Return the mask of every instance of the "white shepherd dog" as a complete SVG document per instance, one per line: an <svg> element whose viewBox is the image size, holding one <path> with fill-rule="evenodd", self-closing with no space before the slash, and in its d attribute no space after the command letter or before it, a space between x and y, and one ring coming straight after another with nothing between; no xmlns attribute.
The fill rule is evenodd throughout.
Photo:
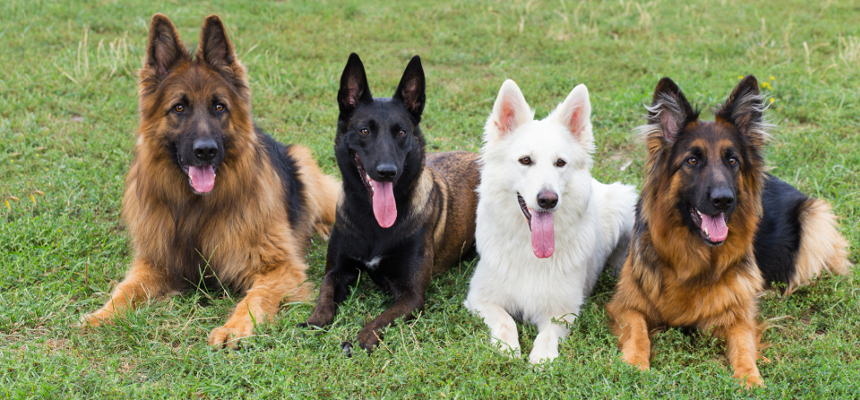
<svg viewBox="0 0 860 400"><path fill-rule="evenodd" d="M607 261L618 270L624 264L634 221L634 211L637 195L634 187L617 183L605 185L591 178L592 154L595 148L590 118L591 108L587 88L580 83L545 120L537 121L518 86L511 80L506 80L501 88L485 128L477 221L476 241L480 258L470 285L465 307L483 318L491 330L491 341L519 357L520 349L515 319L534 323L539 331L529 358L531 363L550 361L558 356L558 342L569 334L569 326L575 319Z"/></svg>

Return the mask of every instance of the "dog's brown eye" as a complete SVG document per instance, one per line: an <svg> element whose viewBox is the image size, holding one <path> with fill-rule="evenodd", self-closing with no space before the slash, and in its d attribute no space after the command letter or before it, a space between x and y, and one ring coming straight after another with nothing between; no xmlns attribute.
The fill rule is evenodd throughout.
<svg viewBox="0 0 860 400"><path fill-rule="evenodd" d="M556 162L556 166L558 167L562 167L566 165L566 161L562 160L563 159L558 159Z"/></svg>
<svg viewBox="0 0 860 400"><path fill-rule="evenodd" d="M737 158L733 157L730 157L728 160L729 165L733 166L737 164L738 162Z"/></svg>
<svg viewBox="0 0 860 400"><path fill-rule="evenodd" d="M687 164L691 166L694 166L698 164L698 162L697 158L693 157L689 157L686 161Z"/></svg>
<svg viewBox="0 0 860 400"><path fill-rule="evenodd" d="M401 136L405 136L406 132L404 130L400 130L399 132L398 130L398 136L403 137Z"/></svg>
<svg viewBox="0 0 860 400"><path fill-rule="evenodd" d="M368 129L364 128L363 128L359 130L362 135L368 135L370 133Z"/></svg>
<svg viewBox="0 0 860 400"><path fill-rule="evenodd" d="M531 161L530 157L523 157L519 159L519 162L523 165L531 165L532 163L532 159Z"/></svg>
<svg viewBox="0 0 860 400"><path fill-rule="evenodd" d="M181 104L177 104L173 107L173 111L180 113L184 112L185 109L183 105Z"/></svg>
<svg viewBox="0 0 860 400"><path fill-rule="evenodd" d="M215 107L215 111L218 112L222 112L226 109L225 108L223 104L216 104Z"/></svg>

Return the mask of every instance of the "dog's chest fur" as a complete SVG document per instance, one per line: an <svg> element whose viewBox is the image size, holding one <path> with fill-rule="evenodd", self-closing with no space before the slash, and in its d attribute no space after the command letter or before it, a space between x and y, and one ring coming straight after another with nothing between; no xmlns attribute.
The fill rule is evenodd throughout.
<svg viewBox="0 0 860 400"><path fill-rule="evenodd" d="M481 199L478 207L476 240L478 251L481 257L472 282L471 290L478 290L484 298L500 305L512 314L519 315L524 320L536 323L538 319L561 312L578 312L580 304L591 290L606 258L609 246L604 243L596 201L593 197L578 203L572 202L565 203L554 214L556 249L551 258L539 259L533 253L529 228L516 200L516 194L502 195L494 193L495 189L482 186L479 195Z"/></svg>

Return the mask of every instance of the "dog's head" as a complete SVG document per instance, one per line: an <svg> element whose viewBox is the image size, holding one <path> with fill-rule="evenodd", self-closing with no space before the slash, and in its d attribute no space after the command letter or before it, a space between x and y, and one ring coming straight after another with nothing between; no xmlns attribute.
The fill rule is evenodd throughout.
<svg viewBox="0 0 860 400"><path fill-rule="evenodd" d="M536 256L543 258L550 257L554 250L553 212L564 207L573 210L583 206L591 194L590 172L594 142L590 117L591 109L588 91L584 85L577 85L562 103L543 120L537 121L533 119L534 113L526 102L522 93L513 80L507 80L501 87L492 112L485 126L485 145L482 154L484 172L481 179L500 180L489 184L510 189L510 201L518 203L525 217L526 225L531 231L533 249Z"/></svg>
<svg viewBox="0 0 860 400"><path fill-rule="evenodd" d="M662 177L662 181L645 185L659 187L659 193L652 194L675 202L669 206L674 208L684 223L707 243L714 246L722 244L728 237L733 215L741 203L759 203L761 182L760 175L763 168L762 148L770 136L765 131L767 125L763 120L764 103L754 76L750 75L743 79L735 88L727 100L715 111L715 121L700 121L698 112L693 109L677 85L670 78L663 78L656 87L652 105L648 108L648 125L639 128L646 137L649 154L649 180Z"/></svg>
<svg viewBox="0 0 860 400"><path fill-rule="evenodd" d="M208 193L214 189L216 172L228 160L231 149L238 142L247 141L253 128L250 116L250 92L245 76L245 70L238 60L219 17L211 14L204 22L196 55L193 57L183 45L175 27L167 17L156 13L151 20L148 44L144 63L140 73L139 107L141 116L140 139L148 143L154 157L171 157L177 179L186 180L191 191L197 195Z"/></svg>
<svg viewBox="0 0 860 400"><path fill-rule="evenodd" d="M357 54L352 53L343 72L337 99L340 110L335 148L346 191L366 193L378 224L384 228L391 227L396 220L397 212L395 193L402 193L420 172L423 166L424 152L424 139L419 128L419 124L425 103L425 77L419 56L413 57L407 66L397 89L391 98L375 98L371 95L363 64Z"/></svg>

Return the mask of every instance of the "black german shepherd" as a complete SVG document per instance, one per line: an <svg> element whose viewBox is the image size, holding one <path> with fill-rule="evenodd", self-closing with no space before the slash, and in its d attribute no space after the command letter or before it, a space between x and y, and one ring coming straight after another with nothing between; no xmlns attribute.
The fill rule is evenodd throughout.
<svg viewBox="0 0 860 400"><path fill-rule="evenodd" d="M358 335L359 346L369 351L381 340L381 330L400 317L410 318L423 309L426 289L433 274L444 272L474 245L477 196L475 190L479 180L478 154L468 152L435 153L425 158L425 140L418 126L425 103L425 76L418 55L410 61L392 98L373 98L369 89L363 64L357 54L352 53L342 74L338 100L340 111L335 142L335 153L343 180L344 196L338 204L337 214L328 249L325 275L316 307L305 325L324 327L332 322L338 305L347 298L349 287L355 284L360 271L365 273L384 290L393 293L395 301L391 307L364 327ZM348 353L350 344L345 342L344 348Z"/></svg>

